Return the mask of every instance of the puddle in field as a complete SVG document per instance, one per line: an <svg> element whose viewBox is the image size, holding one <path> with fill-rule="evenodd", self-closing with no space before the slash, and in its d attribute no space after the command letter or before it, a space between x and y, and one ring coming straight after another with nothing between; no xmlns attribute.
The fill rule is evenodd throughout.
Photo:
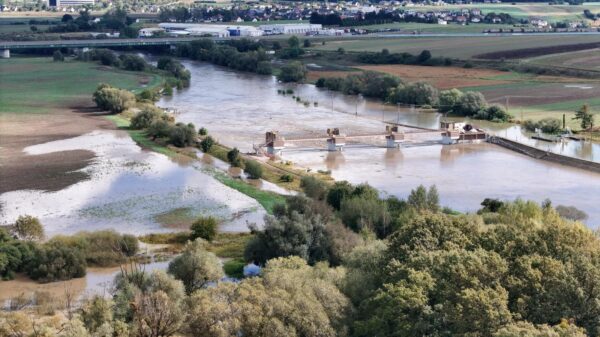
<svg viewBox="0 0 600 337"><path fill-rule="evenodd" d="M572 84L570 85L564 85L565 88L572 88L586 90L593 89L594 87L592 86L580 84Z"/></svg>
<svg viewBox="0 0 600 337"><path fill-rule="evenodd" d="M189 208L197 215L211 215L224 220L223 226L229 231L247 231L246 221L257 222L260 226L265 211L255 200L221 184L203 170L205 164L196 162L190 163L174 162L164 155L141 150L124 131L108 130L98 130L78 137L31 146L23 150L31 155L78 149L92 150L97 156L84 170L91 178L55 192L47 192L36 190L23 190L0 194L0 224L12 223L19 215L26 214L39 217L49 235L74 233L83 230L115 229L121 232L136 234L171 230L160 225L154 217L174 209ZM241 217L231 217L240 213L245 215Z"/></svg>

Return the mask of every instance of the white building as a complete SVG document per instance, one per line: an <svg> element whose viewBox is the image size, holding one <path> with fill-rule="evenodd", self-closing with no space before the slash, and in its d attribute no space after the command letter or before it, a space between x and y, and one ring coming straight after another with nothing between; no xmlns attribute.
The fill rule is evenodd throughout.
<svg viewBox="0 0 600 337"><path fill-rule="evenodd" d="M250 37L257 37L263 35L263 32L255 27L249 26L222 25L204 24L177 23L160 23L159 27L166 30L169 34L185 35L202 36L225 37L235 36Z"/></svg>
<svg viewBox="0 0 600 337"><path fill-rule="evenodd" d="M261 25L260 28L263 32L266 35L291 34L304 35L308 33L317 33L323 29L321 24L303 24L279 24L265 25Z"/></svg>
<svg viewBox="0 0 600 337"><path fill-rule="evenodd" d="M166 31L162 28L156 27L152 27L150 28L143 28L139 30L138 35L140 37L151 37L155 35L159 34Z"/></svg>
<svg viewBox="0 0 600 337"><path fill-rule="evenodd" d="M56 6L59 7L79 6L87 5L91 5L93 6L95 2L94 0L57 0L56 2Z"/></svg>

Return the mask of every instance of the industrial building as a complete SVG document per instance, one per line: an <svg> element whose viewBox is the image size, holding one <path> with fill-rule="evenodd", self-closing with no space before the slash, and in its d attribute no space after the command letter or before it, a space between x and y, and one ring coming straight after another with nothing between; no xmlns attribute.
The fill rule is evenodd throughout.
<svg viewBox="0 0 600 337"><path fill-rule="evenodd" d="M52 1L49 1L49 6L54 7L54 6L59 7L75 7L80 6L89 5L93 6L95 2L94 0L56 0Z"/></svg>
<svg viewBox="0 0 600 337"><path fill-rule="evenodd" d="M265 35L278 35L282 34L287 35L289 34L304 35L312 33L317 33L323 29L321 24L303 24L279 24L261 25L260 28Z"/></svg>
<svg viewBox="0 0 600 337"><path fill-rule="evenodd" d="M257 37L263 35L263 32L255 27L249 26L220 25L208 24L178 23L160 23L159 27L165 30L168 34L179 35L206 36L219 37L241 36L242 37Z"/></svg>

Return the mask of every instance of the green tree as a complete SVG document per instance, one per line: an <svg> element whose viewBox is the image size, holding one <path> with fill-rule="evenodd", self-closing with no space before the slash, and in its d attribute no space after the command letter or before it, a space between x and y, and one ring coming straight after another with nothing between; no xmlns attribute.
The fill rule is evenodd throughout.
<svg viewBox="0 0 600 337"><path fill-rule="evenodd" d="M207 137L203 139L200 143L200 148L201 146L202 151L206 153L210 151L212 147L216 142L214 140L211 136L207 136Z"/></svg>
<svg viewBox="0 0 600 337"><path fill-rule="evenodd" d="M188 293L191 293L206 286L210 282L218 281L224 275L219 260L214 253L206 252L204 240L198 239L186 245L182 254L178 256L169 263L168 270L169 274L182 281Z"/></svg>
<svg viewBox="0 0 600 337"><path fill-rule="evenodd" d="M575 117L572 118L575 120L579 120L581 128L585 130L589 128L592 129L594 125L594 117L590 109L588 104L584 104L580 109L575 112Z"/></svg>
<svg viewBox="0 0 600 337"><path fill-rule="evenodd" d="M243 159L240 154L239 150L235 147L231 150L227 152L227 158L230 164L234 167L243 167L244 163L243 164Z"/></svg>
<svg viewBox="0 0 600 337"><path fill-rule="evenodd" d="M460 90L456 89L452 89L450 90L444 90L440 92L439 97L438 104L438 108L440 112L452 112L456 107L458 105L463 94Z"/></svg>
<svg viewBox="0 0 600 337"><path fill-rule="evenodd" d="M305 79L307 71L304 65L299 62L295 61L287 64L281 67L279 74L277 75L277 79L282 82L286 83L287 82L301 82Z"/></svg>
<svg viewBox="0 0 600 337"><path fill-rule="evenodd" d="M53 61L58 62L63 62L64 60L64 55L59 51L61 50L56 50L53 54Z"/></svg>
<svg viewBox="0 0 600 337"><path fill-rule="evenodd" d="M199 238L206 240L210 242L216 237L218 224L217 220L213 217L209 216L210 217L201 217L194 221L190 228L192 232L190 237L193 241Z"/></svg>
<svg viewBox="0 0 600 337"><path fill-rule="evenodd" d="M18 238L24 240L35 241L42 240L45 236L43 227L40 221L35 217L27 215L23 215L18 217L14 225L14 232Z"/></svg>
<svg viewBox="0 0 600 337"><path fill-rule="evenodd" d="M262 165L258 162L254 160L250 160L246 162L245 166L244 171L248 176L251 179L259 179L262 177L263 173Z"/></svg>

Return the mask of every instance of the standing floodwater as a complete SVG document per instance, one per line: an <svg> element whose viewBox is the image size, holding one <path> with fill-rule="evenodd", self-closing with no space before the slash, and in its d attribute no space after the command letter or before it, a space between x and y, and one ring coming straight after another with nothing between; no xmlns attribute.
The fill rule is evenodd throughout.
<svg viewBox="0 0 600 337"><path fill-rule="evenodd" d="M330 169L335 179L345 179L355 183L367 182L389 194L404 197L418 184L437 185L444 205L463 211L475 211L484 198L514 199L518 197L540 201L549 198L557 205L561 204L578 207L589 214L588 224L594 227L600 223L600 175L531 158L489 144L417 147L396 150L376 148L349 149L341 155L318 151L284 151L283 158L313 169ZM269 130L278 130L287 138L314 136L324 136L326 128L337 127L349 134L376 133L386 129L382 119L427 127L438 127L440 114L419 112L377 104L373 102L320 90L311 85L283 85L276 82L273 77L241 73L198 62L186 62L186 66L192 73L192 86L160 101L160 105L176 108L180 113L177 118L182 121L204 126L224 144L237 147L244 151L252 151L252 145L264 142L264 133ZM281 95L278 90L293 89L293 94ZM293 99L292 95L309 102L308 106ZM598 156L591 147L582 153Z"/></svg>

